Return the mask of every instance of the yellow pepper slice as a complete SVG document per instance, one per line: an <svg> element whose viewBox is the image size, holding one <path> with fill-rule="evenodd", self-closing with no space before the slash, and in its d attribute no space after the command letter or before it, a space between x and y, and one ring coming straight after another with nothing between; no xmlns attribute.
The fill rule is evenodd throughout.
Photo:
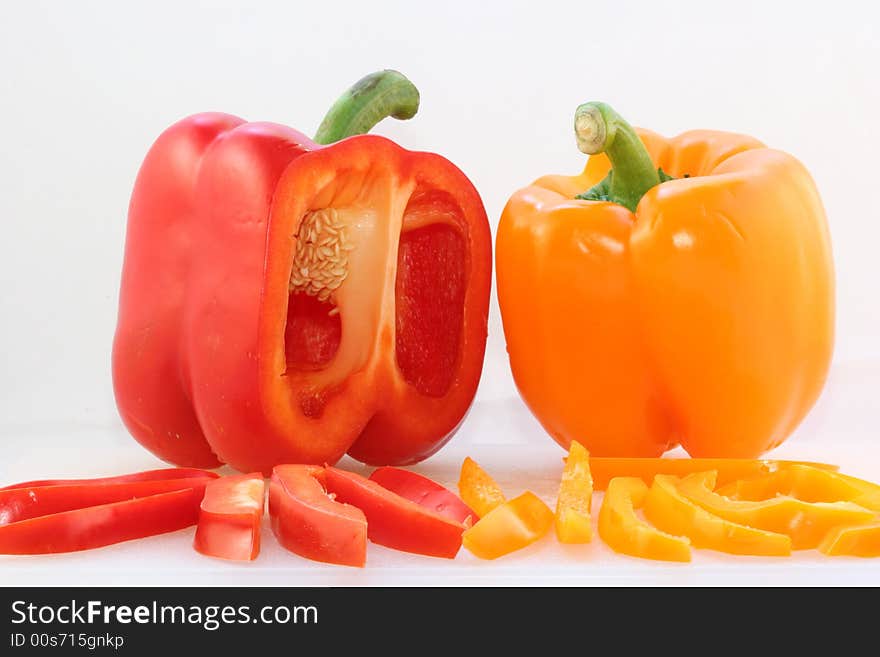
<svg viewBox="0 0 880 657"><path fill-rule="evenodd" d="M807 502L828 502L847 501L880 513L880 485L850 476L801 464L795 464L759 478L736 481L716 491L720 494L742 500L763 500L782 495L794 497Z"/></svg>
<svg viewBox="0 0 880 657"><path fill-rule="evenodd" d="M780 496L760 501L733 500L714 492L715 478L712 472L691 474L681 480L677 488L683 496L715 515L737 523L764 530L786 534L791 537L793 550L816 548L828 532L836 527L866 524L875 518L874 512L849 502L807 502L788 496Z"/></svg>
<svg viewBox="0 0 880 657"><path fill-rule="evenodd" d="M593 485L590 468L590 454L579 442L572 441L563 471L556 505L555 526L557 538L561 543L574 544L589 543L592 539L591 508Z"/></svg>
<svg viewBox="0 0 880 657"><path fill-rule="evenodd" d="M611 478L621 476L638 477L649 486L656 474L667 474L681 477L689 474L708 471L716 471L718 486L742 479L750 479L773 473L795 464L802 464L825 470L836 471L838 466L830 464L796 461L756 459L714 458L647 458L625 457L593 457L589 460L595 491L605 490Z"/></svg>
<svg viewBox="0 0 880 657"><path fill-rule="evenodd" d="M458 485L461 499L469 507L481 518L489 513L495 508L505 503L506 500L502 490L492 477L475 462L470 457L466 457L462 464Z"/></svg>
<svg viewBox="0 0 880 657"><path fill-rule="evenodd" d="M616 477L609 482L599 513L598 529L600 537L616 552L643 558L668 561L688 562L692 559L689 538L668 534L652 526L637 516L634 510L643 506L648 494L648 486L638 477Z"/></svg>
<svg viewBox="0 0 880 657"><path fill-rule="evenodd" d="M527 491L517 497L494 508L462 534L462 544L477 557L484 559L494 559L530 545L547 534L553 523L554 514L550 508L532 492Z"/></svg>
<svg viewBox="0 0 880 657"><path fill-rule="evenodd" d="M711 549L732 554L774 556L787 556L791 554L791 538L787 535L757 529L726 520L709 512L681 495L677 488L680 478L661 474L656 475L647 495L643 509L644 516L657 528L674 535L687 536L694 547Z"/></svg>
<svg viewBox="0 0 880 657"><path fill-rule="evenodd" d="M857 526L839 527L829 532L818 546L819 551L827 555L834 556L880 557L880 522Z"/></svg>

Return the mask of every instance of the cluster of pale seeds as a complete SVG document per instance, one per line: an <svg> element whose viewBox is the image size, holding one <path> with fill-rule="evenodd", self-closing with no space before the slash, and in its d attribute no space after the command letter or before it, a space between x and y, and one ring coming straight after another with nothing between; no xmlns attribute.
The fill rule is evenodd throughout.
<svg viewBox="0 0 880 657"><path fill-rule="evenodd" d="M345 226L340 222L337 211L331 207L307 213L302 220L298 233L289 286L291 292L302 292L326 302L333 292L340 287L348 274L348 254L355 247L347 243Z"/></svg>

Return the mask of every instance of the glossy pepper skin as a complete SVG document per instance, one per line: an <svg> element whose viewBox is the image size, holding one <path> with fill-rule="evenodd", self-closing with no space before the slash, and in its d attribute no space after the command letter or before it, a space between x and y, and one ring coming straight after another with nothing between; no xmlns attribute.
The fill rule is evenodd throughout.
<svg viewBox="0 0 880 657"><path fill-rule="evenodd" d="M165 469L94 479L43 480L19 483L0 489L0 554L44 554L80 551L178 530L196 524L199 508L206 486L217 480L217 474L198 470Z"/></svg>
<svg viewBox="0 0 880 657"><path fill-rule="evenodd" d="M668 139L646 130L635 132L607 106L591 103L578 109L576 129L583 150L594 153L580 176L546 176L512 195L501 216L496 247L498 292L511 368L522 397L550 435L564 447L578 439L595 456L658 456L679 443L693 457L755 457L781 443L807 414L823 387L832 353L834 321L834 278L829 235L822 203L809 173L795 158L747 136L699 129ZM615 158L613 180L602 184ZM590 198L607 200L575 199L588 189Z"/></svg>
<svg viewBox="0 0 880 657"><path fill-rule="evenodd" d="M179 465L214 467L224 462L242 471L268 474L276 463L333 463L346 453L375 465L419 462L440 448L458 428L473 398L482 368L491 275L491 244L487 218L479 195L462 172L440 155L410 152L379 136L359 135L325 146L290 128L270 123L253 123L225 114L207 113L189 117L167 129L154 144L140 169L131 200L113 358L114 391L120 413L132 436L160 458ZM315 140L325 143L364 131L387 114L409 119L418 107L418 91L399 73L387 71L363 79L331 109Z"/></svg>

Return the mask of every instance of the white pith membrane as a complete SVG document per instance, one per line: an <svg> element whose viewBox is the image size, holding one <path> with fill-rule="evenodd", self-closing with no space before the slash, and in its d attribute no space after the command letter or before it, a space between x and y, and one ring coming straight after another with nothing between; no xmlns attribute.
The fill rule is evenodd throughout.
<svg viewBox="0 0 880 657"><path fill-rule="evenodd" d="M344 381L351 373L369 366L370 356L381 351L376 348L383 333L389 335L393 346L395 322L395 288L398 246L404 210L412 190L412 185L402 185L392 189L392 181L382 176L371 177L368 171L349 172L348 180L330 179L311 201L312 208L304 214L296 230L292 255L289 291L308 294L332 305L329 314L340 314L341 337L338 349L330 361L318 370L302 371L312 387L325 388ZM287 369L287 376L298 376L299 370Z"/></svg>

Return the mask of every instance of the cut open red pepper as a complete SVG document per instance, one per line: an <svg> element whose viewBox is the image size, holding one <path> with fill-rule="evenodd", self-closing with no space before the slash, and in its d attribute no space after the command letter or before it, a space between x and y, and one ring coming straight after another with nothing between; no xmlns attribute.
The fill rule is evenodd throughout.
<svg viewBox="0 0 880 657"><path fill-rule="evenodd" d="M193 545L198 552L210 556L233 560L251 561L256 558L260 551L261 525L265 502L265 482L261 473L227 476L208 483L201 503L199 519Z"/></svg>
<svg viewBox="0 0 880 657"><path fill-rule="evenodd" d="M430 479L414 472L390 466L386 466L376 470L370 475L369 479L402 497L463 524L469 526L479 519L476 513L451 491Z"/></svg>
<svg viewBox="0 0 880 657"><path fill-rule="evenodd" d="M280 463L333 463L346 453L375 465L414 463L434 453L453 435L473 400L483 364L491 277L491 238L485 210L473 185L457 167L439 155L407 151L385 138L362 134L387 115L409 119L418 107L418 91L400 73L385 71L363 79L332 108L314 141L298 131L272 123L251 123L227 114L198 114L173 125L157 139L140 169L130 204L113 360L114 389L120 414L133 436L159 457L174 464L213 467L223 461L244 472L269 470Z"/></svg>

